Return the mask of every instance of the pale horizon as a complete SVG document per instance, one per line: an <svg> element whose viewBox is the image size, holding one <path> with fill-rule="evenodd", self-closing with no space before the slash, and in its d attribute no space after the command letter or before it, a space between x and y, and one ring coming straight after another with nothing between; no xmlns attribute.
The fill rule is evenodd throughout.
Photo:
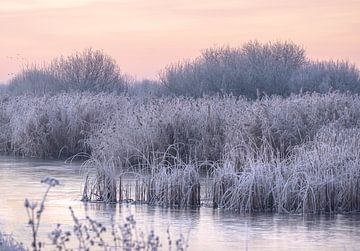
<svg viewBox="0 0 360 251"><path fill-rule="evenodd" d="M324 60L346 60L360 66L360 33L358 29L360 25L360 1L327 1L321 0L313 1L293 2L277 0L236 1L204 0L193 2L189 0L175 1L156 0L151 2L143 0L130 1L126 0L101 1L97 0L78 0L74 1L36 0L31 2L23 0L0 0L0 30L2 37L0 44L1 53L0 62L0 82L7 81L25 65L34 63L41 64L61 55L65 56L89 47L102 50L116 60L122 72L138 78L156 78L160 70L170 63L194 58L200 54L201 50L218 45L240 46L247 41L256 40L263 42L282 40L290 40L306 49L308 58Z"/></svg>

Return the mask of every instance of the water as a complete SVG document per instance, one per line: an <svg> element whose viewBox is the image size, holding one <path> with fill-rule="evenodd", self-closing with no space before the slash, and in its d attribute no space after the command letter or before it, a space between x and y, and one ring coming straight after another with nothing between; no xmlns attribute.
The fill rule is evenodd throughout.
<svg viewBox="0 0 360 251"><path fill-rule="evenodd" d="M313 216L265 214L253 215L242 215L209 208L191 209L173 209L147 206L143 205L108 205L80 202L82 178L80 174L80 164L69 165L59 161L38 161L7 157L0 157L0 193L1 197L0 212L0 231L13 234L16 239L28 245L31 241L30 230L27 224L28 220L24 206L24 197L33 200L39 200L47 187L39 181L46 176L52 176L61 180L62 185L52 189L47 200L40 229L40 238L50 244L47 234L53 230L57 223L61 223L66 229L70 229L73 223L68 207L72 207L79 218L84 219L87 215L109 226L111 214L119 223L130 214L134 215L139 229L145 232L153 229L159 235L162 242L166 244L166 231L169 226L171 234L174 241L181 233L188 237L189 250L360 250L360 214L340 215L311 215ZM50 245L46 248L51 250Z"/></svg>

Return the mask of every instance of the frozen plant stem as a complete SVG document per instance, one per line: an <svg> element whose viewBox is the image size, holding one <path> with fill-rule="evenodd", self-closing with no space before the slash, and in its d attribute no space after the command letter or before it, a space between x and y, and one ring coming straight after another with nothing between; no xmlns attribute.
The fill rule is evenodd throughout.
<svg viewBox="0 0 360 251"><path fill-rule="evenodd" d="M59 181L58 180L54 178L47 177L40 182L44 183L48 185L48 186L42 198L39 208L38 209L38 204L35 202L30 202L26 197L24 205L26 209L29 221L28 220L28 224L31 226L32 234L32 243L31 245L33 249L33 251L40 251L43 245L40 241L38 243L37 239L37 236L40 224L41 218L41 216L43 212L45 207L44 206L47 196L51 188L57 185L59 185Z"/></svg>

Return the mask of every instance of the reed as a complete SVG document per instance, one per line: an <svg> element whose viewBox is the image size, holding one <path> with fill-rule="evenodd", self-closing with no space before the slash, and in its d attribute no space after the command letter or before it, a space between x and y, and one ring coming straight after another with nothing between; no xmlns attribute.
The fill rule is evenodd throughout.
<svg viewBox="0 0 360 251"><path fill-rule="evenodd" d="M87 172L83 188L83 201L99 201L108 203L123 202L129 202L153 204L168 206L200 206L200 176L198 170L199 168L194 165L179 162L175 165L166 165L161 162L157 165L143 170L137 173L125 170L117 171L115 167L115 162L105 162L94 159L90 159L83 164ZM134 177L123 182L123 178L128 175L133 175Z"/></svg>
<svg viewBox="0 0 360 251"><path fill-rule="evenodd" d="M200 206L200 182L198 168L193 165L187 164L181 166L159 167L146 178L147 190L147 202L150 204L154 204L168 206L176 206L180 207L195 206Z"/></svg>
<svg viewBox="0 0 360 251"><path fill-rule="evenodd" d="M84 162L82 166L86 173L86 177L83 190L82 201L94 201L110 203L117 203L117 174L114 166L112 162L108 161L106 162L102 162L93 158L91 158ZM122 186L120 181L119 188L121 193ZM121 195L119 199L121 199Z"/></svg>
<svg viewBox="0 0 360 251"><path fill-rule="evenodd" d="M4 153L13 154L22 156L44 158L64 158L72 156L80 152L90 153L91 150L85 141L89 136L94 128L97 127L107 118L108 114L103 112L105 109L109 113L118 106L121 99L117 100L113 95L88 95L87 94L60 94L56 96L33 97L29 96L13 97L3 101L0 105L2 109L0 113L0 124L2 131L0 134L0 151Z"/></svg>
<svg viewBox="0 0 360 251"><path fill-rule="evenodd" d="M3 153L42 157L53 156L64 156L78 152L84 152L91 158L84 164L89 166L84 173L88 176L82 199L109 203L129 201L140 201L154 204L187 206L198 205L202 198L198 198L199 172L204 169L211 174L207 182L210 186L206 191L212 191L214 197L203 200L212 200L215 206L242 211L311 212L320 211L346 211L357 210L358 202L356 195L358 183L356 144L351 148L351 138L340 140L340 136L350 132L355 135L360 125L360 96L333 92L325 94L309 94L293 95L287 98L277 97L266 97L253 101L232 97L208 97L199 99L183 98L169 98L149 99L142 102L122 96L106 94L64 94L56 96L39 98L29 97L1 99L0 116L0 148ZM134 184L126 184L123 179L129 173L134 176ZM47 107L48 101L55 105ZM344 178L345 173L353 179ZM342 157L341 161L332 156ZM333 139L331 145L327 139Z"/></svg>
<svg viewBox="0 0 360 251"><path fill-rule="evenodd" d="M219 161L226 155L237 153L241 159L241 147L252 147L255 154L265 141L285 157L290 153L293 147L313 138L317 131L323 126L330 123L337 123L347 127L357 126L360 116L359 106L360 98L356 95L334 93L294 95L288 98L268 97L254 101L249 101L232 97L211 97L199 99L178 98L170 99L162 98L145 101L131 100L126 97L107 94L78 94L74 93L47 97L32 97L28 96L4 98L0 104L1 108L0 117L0 152L24 156L50 158L68 157L81 152L89 153L96 159L114 159L122 166L148 165L147 160L154 161L168 151L185 162Z"/></svg>
<svg viewBox="0 0 360 251"><path fill-rule="evenodd" d="M301 145L295 148L291 159L283 160L274 157L267 161L252 159L248 158L243 168L239 171L233 162L229 162L217 168L214 173L213 197L214 205L222 208L244 212L259 212L270 211L284 213L296 213L347 212L360 210L359 184L360 178L358 146L359 147L360 132L359 128L345 129L334 125L323 128L316 134L314 140Z"/></svg>

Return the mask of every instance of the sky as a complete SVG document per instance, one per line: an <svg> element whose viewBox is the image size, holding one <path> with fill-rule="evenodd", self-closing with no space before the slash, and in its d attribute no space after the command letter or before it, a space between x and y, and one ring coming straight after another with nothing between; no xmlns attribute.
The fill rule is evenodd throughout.
<svg viewBox="0 0 360 251"><path fill-rule="evenodd" d="M194 58L200 54L202 50L210 47L226 45L233 46L240 46L250 40L258 40L262 42L285 40L290 40L305 47L308 57L315 59L336 59L347 60L360 66L360 0L304 0L300 1L270 0L123 0L0 0L0 82L6 81L28 64L43 64L58 56L65 56L90 47L102 50L116 60L122 71L138 78L157 78L160 71L168 64L182 60Z"/></svg>

